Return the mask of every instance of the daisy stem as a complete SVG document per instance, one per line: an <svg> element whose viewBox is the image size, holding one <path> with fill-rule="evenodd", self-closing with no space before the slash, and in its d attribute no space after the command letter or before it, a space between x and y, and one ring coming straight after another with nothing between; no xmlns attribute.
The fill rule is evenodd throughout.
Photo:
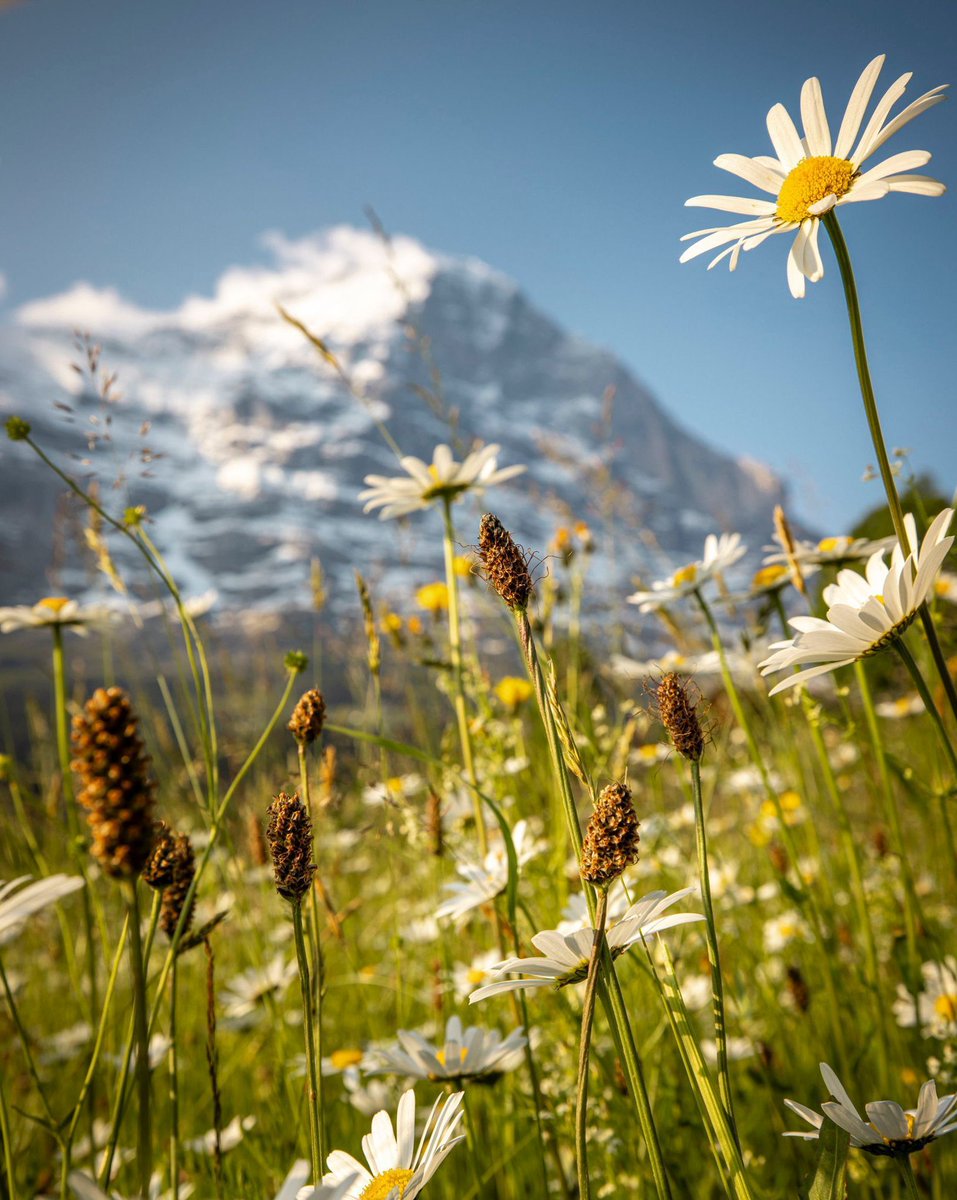
<svg viewBox="0 0 957 1200"><path fill-rule="evenodd" d="M897 1158L904 1182L904 1186L907 1196L915 1200L920 1200L920 1194L918 1190L913 1169L909 1155Z"/></svg>
<svg viewBox="0 0 957 1200"><path fill-rule="evenodd" d="M866 720L880 779L880 791L883 801L885 818L890 826L894 849L898 857L904 889L904 918L908 955L912 971L916 973L920 967L917 946L917 929L921 922L919 904L909 858L907 857L898 804L891 781L869 682L862 660L856 660L854 668L864 708Z"/></svg>
<svg viewBox="0 0 957 1200"><path fill-rule="evenodd" d="M711 891L706 830L699 761L694 759L690 764L695 817L698 872L706 923L706 939L712 986L712 1000L718 1070L718 1088L730 1130L736 1142L738 1138L734 1113L729 1065L723 984L715 919Z"/></svg>
<svg viewBox="0 0 957 1200"><path fill-rule="evenodd" d="M847 1054L834 977L834 963L826 944L824 920L814 891L805 885L798 870L800 855L777 790L772 784L756 738L749 721L728 663L722 639L715 618L700 589L695 589L694 594L711 633L713 646L718 656L723 684L735 717L744 734L752 762L757 770L765 792L775 811L782 839L793 869L797 874L800 899L806 901L817 946L822 956L824 970L823 975L828 1002L831 1030L836 1052L841 1062L847 1064Z"/></svg>
<svg viewBox="0 0 957 1200"><path fill-rule="evenodd" d="M2 1143L6 1194L9 1200L18 1200L18 1195L13 1165L13 1150L12 1137L6 1100L2 1084L0 1080L0 1143Z"/></svg>
<svg viewBox="0 0 957 1200"><path fill-rule="evenodd" d="M622 1061L644 1139L659 1200L671 1200L672 1195L638 1051L621 988L606 941L602 947L602 971L596 986L611 1027L617 1050ZM578 814L562 750L560 737L549 699L546 683L527 614L523 609L514 612L521 648L529 675L534 687L551 759L553 771L564 811L569 837L577 859L581 857L583 838ZM593 922L597 909L594 888L583 881L583 890Z"/></svg>
<svg viewBox="0 0 957 1200"><path fill-rule="evenodd" d="M587 982L583 1005L579 1051L576 1108L575 1139L579 1200L591 1200L587 1154L587 1105L589 1060L597 984L601 971L601 956L607 912L607 887L601 887L598 892L594 940L588 970Z"/></svg>
<svg viewBox="0 0 957 1200"><path fill-rule="evenodd" d="M868 363L858 294L849 252L836 213L833 209L821 219L830 238L840 269L848 312L859 383L867 420L896 535L902 549L907 554L911 549L905 526L902 507L887 453ZM919 609L921 620L936 667L953 712L957 718L957 689L950 674L929 607L924 602Z"/></svg>
<svg viewBox="0 0 957 1200"><path fill-rule="evenodd" d="M305 944L301 902L293 902L292 909L294 934L299 972L308 1081L308 1107L312 1177L317 1187L320 1179L323 1159L320 1141L320 1126L318 1108L318 1092L316 1058L308 960Z"/></svg>
<svg viewBox="0 0 957 1200"><path fill-rule="evenodd" d="M124 882L124 889L129 915L130 937L130 961L132 973L134 1006L133 1017L136 1052L135 1075L138 1098L137 1166L142 1197L148 1197L152 1166L151 1097L147 1009L146 976L140 924L141 920L136 878Z"/></svg>
<svg viewBox="0 0 957 1200"><path fill-rule="evenodd" d="M451 509L452 499L444 495L443 500L444 532L444 556L448 601L449 644L454 686L454 703L463 763L471 787L476 828L480 852L483 858L487 852L487 835L482 804L479 794L466 706L458 588L454 565L455 536Z"/></svg>
<svg viewBox="0 0 957 1200"><path fill-rule="evenodd" d="M903 640L899 638L892 644L910 674L927 713L933 720L944 750L957 777L957 754L932 695L916 661Z"/></svg>

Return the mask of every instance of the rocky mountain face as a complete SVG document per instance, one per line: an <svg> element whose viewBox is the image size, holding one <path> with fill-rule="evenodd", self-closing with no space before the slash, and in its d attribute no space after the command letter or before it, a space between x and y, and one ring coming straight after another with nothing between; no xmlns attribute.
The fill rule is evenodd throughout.
<svg viewBox="0 0 957 1200"><path fill-rule="evenodd" d="M444 258L403 237L387 246L374 235L339 227L297 242L271 234L265 241L269 264L228 270L210 297L190 297L172 311L145 310L114 293L85 286L23 307L0 333L0 418L15 412L32 422L35 440L72 476L96 487L109 512L145 504L150 532L187 596L215 588L221 608L308 608L311 561L321 560L333 603L352 603L355 567L376 580L381 593L441 575L440 518L434 510L398 523L363 514L357 497L367 473L402 474L380 427L385 424L404 452L429 459L436 443L453 441L459 458L480 441L500 443L499 466L527 463L527 474L456 511L462 543L474 542L482 506L497 512L523 544L544 549L558 524L584 519L597 537L596 576L609 588L626 589L635 575L650 578L700 554L705 533L739 529L755 548L767 538L772 507L782 499L782 484L768 469L715 451L680 427L615 356L565 331L528 301L516 284L478 261ZM64 498L65 488L25 445L0 442L0 604L30 602L47 593L102 595L108 588L82 549L87 514ZM109 544L133 592L149 593L142 567L115 536ZM278 313L280 304L333 351L342 373ZM86 331L101 351L93 373L76 331Z"/></svg>

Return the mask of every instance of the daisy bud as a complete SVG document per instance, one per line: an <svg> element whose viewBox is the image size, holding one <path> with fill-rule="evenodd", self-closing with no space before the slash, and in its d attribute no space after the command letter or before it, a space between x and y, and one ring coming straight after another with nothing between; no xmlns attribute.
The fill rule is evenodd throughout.
<svg viewBox="0 0 957 1200"><path fill-rule="evenodd" d="M660 681L656 690L658 715L669 735L676 750L689 761L698 762L702 756L704 747L704 734L696 710L697 700L690 697L688 683L675 673L668 673Z"/></svg>
<svg viewBox="0 0 957 1200"><path fill-rule="evenodd" d="M83 713L73 718L72 741L74 757L71 766L82 782L77 800L88 810L87 820L93 835L92 852L108 875L121 879L134 879L147 863L153 847L154 825L152 816L154 784L148 775L148 759L136 731L137 723L128 698L121 688L98 689L86 703Z"/></svg>
<svg viewBox="0 0 957 1200"><path fill-rule="evenodd" d="M489 586L497 592L510 609L524 611L527 607L529 598L533 589L533 582L528 567L528 558L514 541L511 535L494 515L487 513L481 519L479 534L479 554Z"/></svg>
<svg viewBox="0 0 957 1200"><path fill-rule="evenodd" d="M287 727L299 744L304 745L312 743L320 736L324 723L326 707L322 693L317 689L311 689L302 696L295 708Z"/></svg>
<svg viewBox="0 0 957 1200"><path fill-rule="evenodd" d="M624 783L614 783L604 788L598 798L586 830L581 857L581 874L583 879L595 885L607 885L638 859L639 823L632 801L630 789Z"/></svg>
<svg viewBox="0 0 957 1200"><path fill-rule="evenodd" d="M189 890L192 884L195 873L194 855L188 835L180 833L171 838L172 844L169 854L171 866L171 879L163 892L160 919L160 925L168 939L172 940L179 924ZM184 935L189 928L193 913L193 905L191 901L183 927Z"/></svg>
<svg viewBox="0 0 957 1200"><path fill-rule="evenodd" d="M266 834L273 860L275 883L280 896L295 904L300 902L311 886L316 867L311 860L313 847L311 823L305 806L298 795L290 796L282 791L268 808L270 819Z"/></svg>

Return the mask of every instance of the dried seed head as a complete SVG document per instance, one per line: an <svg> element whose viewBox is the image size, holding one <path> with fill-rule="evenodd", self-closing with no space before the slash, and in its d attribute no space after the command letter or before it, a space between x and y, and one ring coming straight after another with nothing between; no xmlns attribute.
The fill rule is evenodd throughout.
<svg viewBox="0 0 957 1200"><path fill-rule="evenodd" d="M778 843L772 843L768 849L769 856L772 866L779 874L786 875L789 869L789 858L787 852L783 846Z"/></svg>
<svg viewBox="0 0 957 1200"><path fill-rule="evenodd" d="M796 551L796 543L790 525L782 507L778 504L774 510L773 517L776 534L785 554L789 571L795 587L802 595L806 595L806 587L800 563Z"/></svg>
<svg viewBox="0 0 957 1200"><path fill-rule="evenodd" d="M153 889L161 891L171 883L173 876L175 837L165 821L155 822L153 851L142 871L141 876L145 883Z"/></svg>
<svg viewBox="0 0 957 1200"><path fill-rule="evenodd" d="M98 689L87 702L82 713L73 718L72 742L74 757L71 766L82 782L77 800L88 810L87 820L93 835L92 852L106 873L114 878L133 879L141 872L150 856L154 839L153 802L153 783L148 775L148 759L136 731L137 723L128 698L121 688Z"/></svg>
<svg viewBox="0 0 957 1200"><path fill-rule="evenodd" d="M260 818L258 812L250 811L247 818L248 847L251 859L258 866L263 866L267 864L269 859Z"/></svg>
<svg viewBox="0 0 957 1200"><path fill-rule="evenodd" d="M704 734L696 710L697 698L690 695L688 682L675 673L668 673L660 681L656 690L658 715L669 735L676 750L690 761L699 762L704 750Z"/></svg>
<svg viewBox="0 0 957 1200"><path fill-rule="evenodd" d="M312 689L303 694L296 706L287 727L293 735L297 742L303 745L311 744L320 736L324 723L326 707L322 693L317 689Z"/></svg>
<svg viewBox="0 0 957 1200"><path fill-rule="evenodd" d="M797 966L788 966L786 976L787 988L798 1010L802 1013L806 1013L810 1005L810 991L801 971Z"/></svg>
<svg viewBox="0 0 957 1200"><path fill-rule="evenodd" d="M481 519L479 534L479 554L489 586L497 592L511 610L526 610L534 584L528 567L528 557L514 541L511 535L494 515L486 512Z"/></svg>
<svg viewBox="0 0 957 1200"><path fill-rule="evenodd" d="M194 855L188 835L179 832L172 839L172 847L170 852L171 866L171 876L170 881L163 891L160 919L160 925L168 939L172 940L179 924L189 890L195 874ZM191 900L183 927L183 934L188 931L192 919L194 904Z"/></svg>
<svg viewBox="0 0 957 1200"><path fill-rule="evenodd" d="M282 791L273 801L268 810L270 819L266 834L273 860L274 875L277 890L282 897L298 904L310 889L316 868L312 860L312 827L306 807L297 795L290 796Z"/></svg>
<svg viewBox="0 0 957 1200"><path fill-rule="evenodd" d="M441 798L437 792L430 789L427 802L425 820L430 852L434 857L442 857L444 850L444 836L442 806Z"/></svg>
<svg viewBox="0 0 957 1200"><path fill-rule="evenodd" d="M614 783L604 788L598 797L585 834L581 858L581 874L583 879L595 885L607 885L638 859L639 823L632 801L630 789L624 783Z"/></svg>

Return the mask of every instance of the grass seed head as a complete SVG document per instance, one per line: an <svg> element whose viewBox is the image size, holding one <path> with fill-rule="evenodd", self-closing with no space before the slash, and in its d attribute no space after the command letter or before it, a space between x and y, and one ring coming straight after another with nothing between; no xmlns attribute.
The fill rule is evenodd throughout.
<svg viewBox="0 0 957 1200"><path fill-rule="evenodd" d="M194 855L188 834L180 833L171 837L172 845L169 853L171 864L171 875L169 883L163 890L160 918L160 925L167 938L172 940L179 924L189 890L195 874L195 866ZM183 927L184 934L188 931L192 918L194 905L191 900Z"/></svg>
<svg viewBox="0 0 957 1200"><path fill-rule="evenodd" d="M175 837L165 821L160 821L155 824L153 849L141 873L142 880L150 887L161 891L171 883L173 877Z"/></svg>
<svg viewBox="0 0 957 1200"><path fill-rule="evenodd" d="M320 735L324 725L326 706L322 693L317 689L310 689L301 697L294 710L287 727L299 744L303 745L312 744Z"/></svg>
<svg viewBox="0 0 957 1200"><path fill-rule="evenodd" d="M705 741L704 732L697 714L697 696L691 696L688 682L674 672L664 675L657 686L656 695L659 718L667 731L676 750L689 761L698 762L702 757Z"/></svg>
<svg viewBox="0 0 957 1200"><path fill-rule="evenodd" d="M298 904L310 889L316 868L312 860L313 843L311 822L306 808L298 795L290 796L281 791L274 799L268 810L270 819L266 834L273 860L275 884L281 897Z"/></svg>
<svg viewBox="0 0 957 1200"><path fill-rule="evenodd" d="M528 557L494 515L486 512L481 519L479 534L479 554L489 586L496 591L510 609L522 611L526 609L534 586L528 565Z"/></svg>
<svg viewBox="0 0 957 1200"><path fill-rule="evenodd" d="M71 766L82 782L77 800L88 810L87 820L93 835L92 852L108 875L120 879L133 879L141 873L151 854L155 832L153 816L153 783L148 774L149 759L137 734L137 721L125 692L117 687L99 688L86 703L83 712L73 718L72 743L74 757Z"/></svg>
<svg viewBox="0 0 957 1200"><path fill-rule="evenodd" d="M631 790L623 783L614 783L604 788L598 797L585 834L581 858L581 877L594 885L607 885L638 859L639 823L632 801Z"/></svg>

